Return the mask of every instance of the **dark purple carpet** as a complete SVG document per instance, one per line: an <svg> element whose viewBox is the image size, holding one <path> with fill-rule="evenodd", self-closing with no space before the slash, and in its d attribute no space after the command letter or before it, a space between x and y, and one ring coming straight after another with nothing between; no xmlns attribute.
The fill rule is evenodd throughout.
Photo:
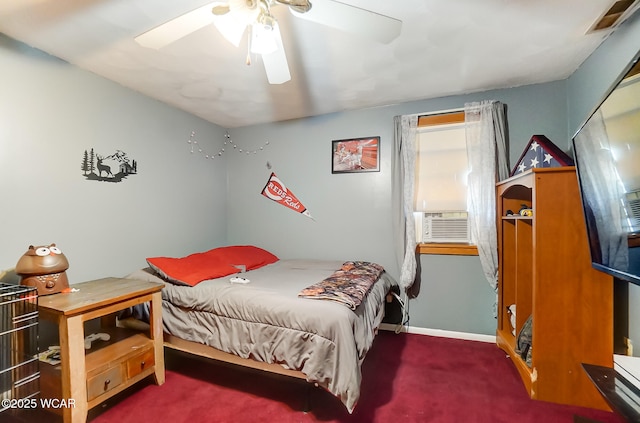
<svg viewBox="0 0 640 423"><path fill-rule="evenodd" d="M281 422L480 422L536 422L574 422L574 415L595 421L618 423L623 421L612 413L530 400L509 358L493 344L419 335L393 333L382 331L364 363L361 399L352 415L348 414L342 404L331 395L304 382L167 351L167 366L166 383L159 387L145 381L110 402L105 408L98 407L90 413L91 421L98 423L172 422L176 423L276 421ZM303 413L309 391L311 411Z"/></svg>

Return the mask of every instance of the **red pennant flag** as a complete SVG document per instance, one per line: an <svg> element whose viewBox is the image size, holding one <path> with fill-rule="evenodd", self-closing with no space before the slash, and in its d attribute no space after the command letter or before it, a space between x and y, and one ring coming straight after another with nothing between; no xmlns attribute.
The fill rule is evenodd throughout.
<svg viewBox="0 0 640 423"><path fill-rule="evenodd" d="M308 210L301 203L296 196L291 193L280 179L272 172L268 181L262 191L262 195L274 201L308 217L313 219Z"/></svg>

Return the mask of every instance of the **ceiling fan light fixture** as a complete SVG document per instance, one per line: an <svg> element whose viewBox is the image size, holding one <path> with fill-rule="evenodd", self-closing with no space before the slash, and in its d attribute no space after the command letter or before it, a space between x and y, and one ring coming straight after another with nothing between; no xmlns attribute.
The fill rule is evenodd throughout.
<svg viewBox="0 0 640 423"><path fill-rule="evenodd" d="M221 16L214 18L214 24L218 31L222 34L225 39L238 48L246 27L247 26L240 23L228 15Z"/></svg>
<svg viewBox="0 0 640 423"><path fill-rule="evenodd" d="M277 25L277 21L271 16L262 14L259 18L251 27L251 52L257 54L269 54L275 52L278 46L275 32L278 30Z"/></svg>
<svg viewBox="0 0 640 423"><path fill-rule="evenodd" d="M230 15L242 25L245 27L251 24L257 20L261 12L261 7L258 0L229 0L229 5Z"/></svg>
<svg viewBox="0 0 640 423"><path fill-rule="evenodd" d="M257 19L255 23L264 26L266 29L271 30L277 25L277 20L271 15L266 13L262 13Z"/></svg>

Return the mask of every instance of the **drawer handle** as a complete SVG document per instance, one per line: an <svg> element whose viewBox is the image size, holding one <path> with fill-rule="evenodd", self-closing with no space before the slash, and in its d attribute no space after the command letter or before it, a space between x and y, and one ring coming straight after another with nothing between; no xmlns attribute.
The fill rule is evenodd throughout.
<svg viewBox="0 0 640 423"><path fill-rule="evenodd" d="M108 388L109 383L110 385L110 379L106 379L104 382L104 390L107 390Z"/></svg>
<svg viewBox="0 0 640 423"><path fill-rule="evenodd" d="M145 361L141 361L141 368L144 368L145 364Z"/></svg>

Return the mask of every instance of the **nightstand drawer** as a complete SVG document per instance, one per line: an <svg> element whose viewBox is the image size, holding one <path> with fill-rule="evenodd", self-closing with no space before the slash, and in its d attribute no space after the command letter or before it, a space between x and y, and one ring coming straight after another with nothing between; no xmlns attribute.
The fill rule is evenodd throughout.
<svg viewBox="0 0 640 423"><path fill-rule="evenodd" d="M154 349L150 348L141 354L135 356L130 359L126 361L127 379L129 379L140 373L144 370L154 366L154 357Z"/></svg>
<svg viewBox="0 0 640 423"><path fill-rule="evenodd" d="M87 380L87 398L89 401L110 390L116 387L122 383L122 374L120 366L116 366L105 371Z"/></svg>

